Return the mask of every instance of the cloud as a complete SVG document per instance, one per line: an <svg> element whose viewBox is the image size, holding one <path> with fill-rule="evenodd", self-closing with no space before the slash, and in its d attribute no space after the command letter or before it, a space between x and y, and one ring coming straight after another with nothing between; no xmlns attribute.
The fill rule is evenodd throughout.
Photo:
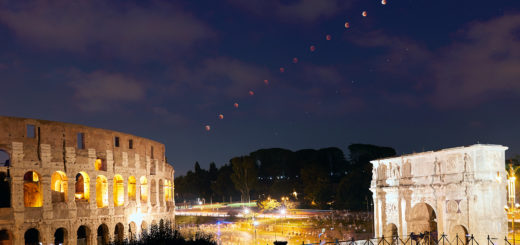
<svg viewBox="0 0 520 245"><path fill-rule="evenodd" d="M74 97L77 101L77 106L82 110L90 112L100 112L109 111L118 108L124 104L138 102L144 99L146 94L146 90L137 80L119 73L110 73L103 71L95 71L87 74L73 70L69 76L70 81L69 84L74 90Z"/></svg>
<svg viewBox="0 0 520 245"><path fill-rule="evenodd" d="M414 97L438 108L449 108L454 109L472 107L495 99L510 96L520 96L520 37L520 15L506 15L501 17L489 20L470 23L463 29L456 33L453 43L437 48L428 48L420 43L406 38L388 35L380 31L370 32L363 35L357 35L349 40L360 46L384 49L383 54L375 59L379 70L392 76L392 86L407 83L410 93L387 91L382 92L383 96L392 101L410 105ZM391 90L388 84L385 89ZM395 97L404 97L399 100Z"/></svg>
<svg viewBox="0 0 520 245"><path fill-rule="evenodd" d="M18 38L41 50L62 51L85 54L94 53L103 56L138 59L149 58L166 53L175 55L192 46L198 41L204 40L212 37L214 33L206 24L175 6L164 1L155 1L149 4L139 4L127 2L120 3L98 0L80 0L76 1L60 0L43 0L41 1L15 1L8 4L0 4L0 22L12 29Z"/></svg>
<svg viewBox="0 0 520 245"><path fill-rule="evenodd" d="M475 22L459 33L461 40L441 50L433 63L431 73L434 83L434 89L430 98L431 103L440 107L463 107L476 105L502 96L520 96L520 15L507 15L489 21Z"/></svg>
<svg viewBox="0 0 520 245"><path fill-rule="evenodd" d="M179 93L184 93L185 89L191 89L200 93L212 95L221 95L233 98L240 98L248 96L248 91L264 85L264 79L271 80L272 76L270 72L267 68L232 58L222 57L205 59L201 65L189 67L183 66L177 66L173 69L171 77L174 81L170 90Z"/></svg>
<svg viewBox="0 0 520 245"><path fill-rule="evenodd" d="M261 16L272 17L274 15L280 19L285 21L294 22L302 21L305 22L311 22L316 21L322 18L333 16L339 12L351 6L352 1L331 0L300 0L290 1L268 0L251 0L247 1L239 0L228 0L232 3L257 15Z"/></svg>

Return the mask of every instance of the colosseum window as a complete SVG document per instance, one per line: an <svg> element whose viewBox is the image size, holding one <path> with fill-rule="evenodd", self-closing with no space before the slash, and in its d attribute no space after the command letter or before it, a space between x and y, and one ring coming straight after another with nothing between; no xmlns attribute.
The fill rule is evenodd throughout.
<svg viewBox="0 0 520 245"><path fill-rule="evenodd" d="M29 124L27 124L26 127L26 137L29 138L35 138L36 131L35 130L35 125Z"/></svg>
<svg viewBox="0 0 520 245"><path fill-rule="evenodd" d="M62 227L57 229L54 234L54 243L55 245L64 244L67 240L68 234L66 229Z"/></svg>
<svg viewBox="0 0 520 245"><path fill-rule="evenodd" d="M37 172L31 171L30 171L25 173L24 178L24 206L27 207L42 207L43 201L42 187L41 184L40 176Z"/></svg>
<svg viewBox="0 0 520 245"><path fill-rule="evenodd" d="M114 175L113 181L114 183L113 184L114 206L122 206L124 203L124 181L121 175Z"/></svg>
<svg viewBox="0 0 520 245"><path fill-rule="evenodd" d="M167 202L171 201L171 192L172 188L171 183L169 180L164 180L164 200Z"/></svg>
<svg viewBox="0 0 520 245"><path fill-rule="evenodd" d="M89 201L90 187L90 180L88 175L84 172L81 172L76 175L75 192L75 200L78 201Z"/></svg>
<svg viewBox="0 0 520 245"><path fill-rule="evenodd" d="M106 160L101 158L99 158L95 160L95 165L94 163L95 170L102 171L107 171L107 167Z"/></svg>
<svg viewBox="0 0 520 245"><path fill-rule="evenodd" d="M80 149L85 149L85 134L83 133L78 133L77 136L77 148Z"/></svg>
<svg viewBox="0 0 520 245"><path fill-rule="evenodd" d="M115 147L119 147L120 145L120 139L117 135L116 137L115 135L114 142Z"/></svg>
<svg viewBox="0 0 520 245"><path fill-rule="evenodd" d="M128 179L128 199L131 200L135 201L136 199L136 180L134 176L130 176Z"/></svg>
<svg viewBox="0 0 520 245"><path fill-rule="evenodd" d="M9 178L6 172L0 172L0 194L1 192L0 199L0 208L4 208L12 206L11 205L11 194L10 183Z"/></svg>
<svg viewBox="0 0 520 245"><path fill-rule="evenodd" d="M142 203L146 203L148 199L148 189L147 180L145 176L142 176L140 179L140 199Z"/></svg>
<svg viewBox="0 0 520 245"><path fill-rule="evenodd" d="M67 182L67 177L65 173L61 171L57 171L52 174L51 179L52 203L56 203L61 202L66 202L67 200L67 191L68 187Z"/></svg>
<svg viewBox="0 0 520 245"><path fill-rule="evenodd" d="M108 205L108 184L107 179L106 177L102 175L98 175L96 179L96 197L97 207L100 208L107 207Z"/></svg>
<svg viewBox="0 0 520 245"><path fill-rule="evenodd" d="M0 166L5 166L3 167L10 166L10 157L8 153L2 150L0 150Z"/></svg>

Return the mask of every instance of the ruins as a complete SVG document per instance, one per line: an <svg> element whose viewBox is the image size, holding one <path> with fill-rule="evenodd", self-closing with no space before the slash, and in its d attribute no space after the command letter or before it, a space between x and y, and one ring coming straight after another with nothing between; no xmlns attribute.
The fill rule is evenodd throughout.
<svg viewBox="0 0 520 245"><path fill-rule="evenodd" d="M409 236L412 232L416 234L425 234L434 240L439 240L444 233L449 241L453 241L457 237L461 238L464 243L472 233L477 241L487 242L487 237L496 238L496 243L503 244L508 231L508 222L504 207L507 203L507 183L505 167L505 151L509 148L499 145L487 145L477 144L472 146L452 148L436 151L425 152L371 161L373 168L371 190L373 194L374 212L374 229L376 237L385 237L390 238L397 235L401 237Z"/></svg>
<svg viewBox="0 0 520 245"><path fill-rule="evenodd" d="M32 119L8 117L0 117L0 244L106 244L110 241L135 238L144 229L161 220L174 220L173 182L174 168L166 162L164 145L155 141L119 132L66 123Z"/></svg>

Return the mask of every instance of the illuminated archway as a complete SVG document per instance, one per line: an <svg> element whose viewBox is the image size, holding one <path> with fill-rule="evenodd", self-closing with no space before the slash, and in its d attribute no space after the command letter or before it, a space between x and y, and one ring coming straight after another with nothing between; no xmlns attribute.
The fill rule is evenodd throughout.
<svg viewBox="0 0 520 245"><path fill-rule="evenodd" d="M107 171L107 167L106 160L104 159L99 158L97 159L96 159L94 164L95 170L102 171Z"/></svg>
<svg viewBox="0 0 520 245"><path fill-rule="evenodd" d="M152 179L150 189L151 187L150 194L151 199L150 201L152 206L156 206L157 202L157 188L155 179Z"/></svg>
<svg viewBox="0 0 520 245"><path fill-rule="evenodd" d="M100 208L107 207L108 205L108 186L107 179L106 177L102 175L98 175L96 179L96 197L97 207Z"/></svg>
<svg viewBox="0 0 520 245"><path fill-rule="evenodd" d="M113 190L114 206L122 206L124 203L124 181L122 177L123 176L116 174L118 175L114 175L113 182Z"/></svg>
<svg viewBox="0 0 520 245"><path fill-rule="evenodd" d="M164 180L164 199L167 203L171 201L172 195L172 190L171 181L167 180Z"/></svg>
<svg viewBox="0 0 520 245"><path fill-rule="evenodd" d="M65 173L61 171L57 171L52 174L51 179L52 203L56 203L61 202L66 202L67 200L67 192L68 188L67 177Z"/></svg>
<svg viewBox="0 0 520 245"><path fill-rule="evenodd" d="M90 191L90 179L87 173L83 172L79 172L75 177L76 181L75 186L75 200L78 201L89 201Z"/></svg>
<svg viewBox="0 0 520 245"><path fill-rule="evenodd" d="M142 203L146 203L148 200L148 187L147 180L145 176L142 176L140 179L140 199Z"/></svg>
<svg viewBox="0 0 520 245"><path fill-rule="evenodd" d="M24 178L24 206L27 207L42 207L43 202L43 198L41 181L41 177L37 172L33 171L30 171L25 173Z"/></svg>
<svg viewBox="0 0 520 245"><path fill-rule="evenodd" d="M136 178L134 176L130 176L128 179L128 199L131 200L135 201L136 199Z"/></svg>

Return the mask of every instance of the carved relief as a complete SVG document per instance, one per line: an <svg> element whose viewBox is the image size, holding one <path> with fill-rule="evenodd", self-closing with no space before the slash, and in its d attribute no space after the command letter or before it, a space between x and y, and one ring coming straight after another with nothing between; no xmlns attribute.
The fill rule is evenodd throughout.
<svg viewBox="0 0 520 245"><path fill-rule="evenodd" d="M459 206L460 201L461 202L460 198L459 200L446 200L446 213L450 214L461 213Z"/></svg>

